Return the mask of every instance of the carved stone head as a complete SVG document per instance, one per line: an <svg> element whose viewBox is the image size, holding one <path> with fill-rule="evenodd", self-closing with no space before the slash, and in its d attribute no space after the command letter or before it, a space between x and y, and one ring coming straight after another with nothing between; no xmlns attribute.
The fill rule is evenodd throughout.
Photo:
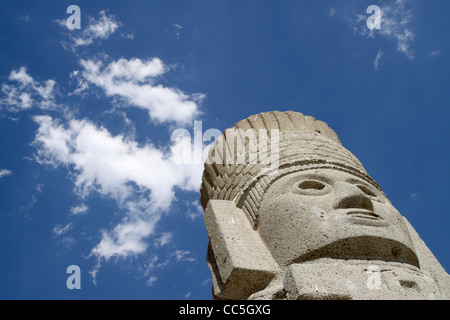
<svg viewBox="0 0 450 320"><path fill-rule="evenodd" d="M201 190L201 200L205 213L205 220L210 242L207 258L213 277L215 298L243 299L260 297L273 299L278 298L355 298L367 296L366 288L361 289L358 294L350 293L340 287L347 285L337 284L314 294L305 282L308 277L299 269L311 267L311 263L320 263L314 270L335 268L338 273L351 265L361 269L375 261L414 269L418 272L423 268L421 257L426 250L408 222L392 205L379 186L368 174L357 158L343 147L336 134L325 123L296 112L280 112L276 111L259 114L238 122L234 128L228 129L215 143L206 162ZM422 287L435 298L439 289L433 291L426 282ZM432 261L433 268L442 268L437 261Z"/></svg>

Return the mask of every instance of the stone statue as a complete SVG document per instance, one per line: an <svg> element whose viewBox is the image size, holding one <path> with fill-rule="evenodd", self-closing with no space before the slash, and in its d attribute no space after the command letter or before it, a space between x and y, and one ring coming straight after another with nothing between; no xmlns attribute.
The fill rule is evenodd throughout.
<svg viewBox="0 0 450 320"><path fill-rule="evenodd" d="M207 259L213 278L213 299L450 299L450 277L409 223L393 206L380 187L368 174L358 159L343 146L334 131L325 123L300 113L275 111L258 114L238 122L234 128L227 129L215 143L206 159L201 188L201 202L205 211L204 218L209 239Z"/></svg>

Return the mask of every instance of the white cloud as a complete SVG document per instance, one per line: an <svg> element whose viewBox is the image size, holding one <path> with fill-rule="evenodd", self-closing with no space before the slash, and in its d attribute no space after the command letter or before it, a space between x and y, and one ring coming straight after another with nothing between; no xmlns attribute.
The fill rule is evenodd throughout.
<svg viewBox="0 0 450 320"><path fill-rule="evenodd" d="M191 123L194 117L199 114L199 104L205 95L199 94L187 95L180 90L175 88L169 88L155 83L156 79L166 73L170 68L163 63L159 58L144 60L138 58L126 59L122 58L105 65L101 60L81 60L80 64L82 68L82 72L74 71L73 76L77 78L79 83L76 93L80 93L85 90L92 84L104 90L105 94L109 97L120 98L123 106L134 106L148 111L150 118L157 122L175 122L179 124Z"/></svg>
<svg viewBox="0 0 450 320"><path fill-rule="evenodd" d="M330 16L334 16L337 12L335 8L332 7L329 11L328 15Z"/></svg>
<svg viewBox="0 0 450 320"><path fill-rule="evenodd" d="M196 201L192 201L186 205L188 205L188 206L187 214L190 219L194 220L202 216L204 212L202 206L201 206L199 201L198 200Z"/></svg>
<svg viewBox="0 0 450 320"><path fill-rule="evenodd" d="M9 78L9 80L14 80L19 82L23 85L26 85L31 84L34 82L33 78L26 73L26 69L25 67L21 67L18 71L15 70L11 71Z"/></svg>
<svg viewBox="0 0 450 320"><path fill-rule="evenodd" d="M70 208L70 212L72 215L76 215L85 214L89 208L84 204L83 204L73 207Z"/></svg>
<svg viewBox="0 0 450 320"><path fill-rule="evenodd" d="M36 185L36 189L39 194L41 194L43 192L44 184L40 183Z"/></svg>
<svg viewBox="0 0 450 320"><path fill-rule="evenodd" d="M173 254L177 262L184 261L191 262L195 262L196 260L196 258L194 258L191 252L187 250L176 250Z"/></svg>
<svg viewBox="0 0 450 320"><path fill-rule="evenodd" d="M52 231L55 235L55 236L59 236L63 235L67 232L73 229L72 223L70 223L63 227L60 224L54 227Z"/></svg>
<svg viewBox="0 0 450 320"><path fill-rule="evenodd" d="M34 79L28 74L25 67L21 67L17 70L12 70L9 76L7 83L2 83L1 90L3 96L0 100L0 105L4 106L8 111L15 112L31 108L33 106L43 109L50 109L56 107L54 93L55 95L55 81L51 79L41 82Z"/></svg>
<svg viewBox="0 0 450 320"><path fill-rule="evenodd" d="M159 262L160 259L156 255L152 255L143 265L138 267L143 276L147 278L146 285L150 287L157 281L157 277L154 275L155 271L156 270L160 268L165 267L169 264L169 260L167 260L163 262Z"/></svg>
<svg viewBox="0 0 450 320"><path fill-rule="evenodd" d="M30 20L30 15L28 14L25 15L20 17L20 21L21 20L25 22L29 22Z"/></svg>
<svg viewBox="0 0 450 320"><path fill-rule="evenodd" d="M158 278L154 276L152 276L146 281L146 285L149 287L150 287L156 282Z"/></svg>
<svg viewBox="0 0 450 320"><path fill-rule="evenodd" d="M440 50L433 50L430 54L430 55L435 57L440 55L441 54Z"/></svg>
<svg viewBox="0 0 450 320"><path fill-rule="evenodd" d="M374 61L374 70L376 70L376 72L379 68L380 61L383 55L382 49L380 47L377 54L377 55Z"/></svg>
<svg viewBox="0 0 450 320"><path fill-rule="evenodd" d="M165 245L169 244L172 240L172 233L168 232L164 232L161 236L161 237L155 240L155 245L159 247L165 246Z"/></svg>
<svg viewBox="0 0 450 320"><path fill-rule="evenodd" d="M83 198L93 192L114 198L125 213L124 218L111 230L102 230L100 242L92 249L90 256L106 261L113 257L122 258L143 254L149 248L147 238L155 234L155 226L161 218L163 212L168 210L175 199L175 188L190 191L198 191L201 181L202 165L177 165L172 161L171 148L165 153L149 143L141 146L131 139L121 135L113 136L104 128L98 127L86 120L71 120L65 127L48 116L37 116L33 118L39 126L34 143L37 149L37 161L42 164L61 165L66 166L72 173L76 192ZM161 245L169 241L171 237L167 235L159 240ZM189 258L186 252L181 252L176 255L185 260Z"/></svg>
<svg viewBox="0 0 450 320"><path fill-rule="evenodd" d="M5 169L0 169L0 178L2 178L8 176L12 174L12 171Z"/></svg>
<svg viewBox="0 0 450 320"><path fill-rule="evenodd" d="M194 263L198 261L189 250L175 250L174 252L170 253L166 257L166 259L162 260L157 255L153 255L142 265L138 267L140 272L147 280L146 285L151 286L158 279L155 275L156 271L162 268L168 267L176 263Z"/></svg>
<svg viewBox="0 0 450 320"><path fill-rule="evenodd" d="M211 285L212 281L212 280L211 278L207 278L203 280L200 284L202 286L207 286Z"/></svg>
<svg viewBox="0 0 450 320"><path fill-rule="evenodd" d="M175 30L175 34L178 39L180 39L181 31L183 28L184 27L178 24L173 24L173 26Z"/></svg>
<svg viewBox="0 0 450 320"><path fill-rule="evenodd" d="M69 47L74 51L77 47L90 45L94 43L94 40L104 40L108 38L122 25L120 21L113 15L107 14L105 10L99 11L99 17L97 20L92 17L87 17L88 23L87 27L82 27L82 30L78 32L70 32L69 34L72 42L68 47L66 43L63 43L63 45L66 49ZM62 19L63 20L55 20L62 28L67 28L66 20Z"/></svg>
<svg viewBox="0 0 450 320"><path fill-rule="evenodd" d="M102 233L102 239L98 245L91 250L91 255L107 261L112 257L126 257L141 254L145 252L147 248L146 238L154 232L155 223L159 220L159 215L154 215L153 220L149 219L130 218L128 217L124 218L122 222L115 227L112 232L104 231Z"/></svg>
<svg viewBox="0 0 450 320"><path fill-rule="evenodd" d="M365 37L374 37L378 34L388 40L396 42L397 51L403 54L410 59L414 59L414 51L412 47L415 37L412 24L414 17L411 9L409 9L406 5L409 0L394 0L396 1L382 2L379 5L382 13L381 20L381 29L379 30L375 29L369 30L366 25L366 21L371 15L358 13L350 16L347 14L345 18L354 31Z"/></svg>
<svg viewBox="0 0 450 320"><path fill-rule="evenodd" d="M69 250L75 245L77 241L71 236L66 236L61 239L58 240L58 242L61 246L62 244L63 249L68 250Z"/></svg>

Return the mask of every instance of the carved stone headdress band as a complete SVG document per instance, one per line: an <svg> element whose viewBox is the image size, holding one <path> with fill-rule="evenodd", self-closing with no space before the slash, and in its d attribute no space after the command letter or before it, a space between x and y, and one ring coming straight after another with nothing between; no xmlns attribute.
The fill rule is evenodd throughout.
<svg viewBox="0 0 450 320"><path fill-rule="evenodd" d="M343 147L335 132L323 122L297 112L290 111L284 112L274 111L258 114L238 122L234 128L227 129L210 150L209 156L205 163L201 188L201 203L205 210L209 199L230 200L235 202L238 207L244 209L255 229L258 223L258 209L265 192L270 185L279 178L290 173L319 168L328 168L348 172L365 180L381 191L380 187L368 174L360 162L353 154ZM239 157L245 161L236 161Z"/></svg>

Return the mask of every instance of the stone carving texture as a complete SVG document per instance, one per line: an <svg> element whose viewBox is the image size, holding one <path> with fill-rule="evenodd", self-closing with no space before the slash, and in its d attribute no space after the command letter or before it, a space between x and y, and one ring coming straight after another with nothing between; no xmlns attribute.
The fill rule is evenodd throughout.
<svg viewBox="0 0 450 320"><path fill-rule="evenodd" d="M450 299L450 277L405 218L393 206L377 183L371 178L357 158L341 144L335 132L323 122L297 112L284 112L274 111L258 114L239 122L215 142L205 163L201 189L201 202L205 211L204 218L209 239L207 259L213 278L213 298L218 299Z"/></svg>

